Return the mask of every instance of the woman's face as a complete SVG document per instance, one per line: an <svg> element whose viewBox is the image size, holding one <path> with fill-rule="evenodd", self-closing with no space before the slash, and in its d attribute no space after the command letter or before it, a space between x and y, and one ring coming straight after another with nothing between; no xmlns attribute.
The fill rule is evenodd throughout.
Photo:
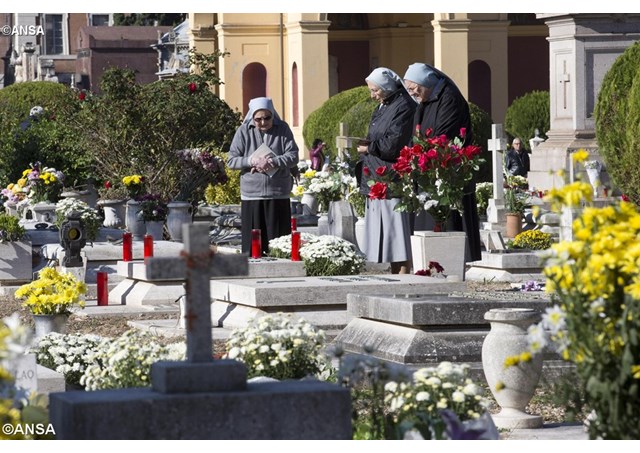
<svg viewBox="0 0 640 453"><path fill-rule="evenodd" d="M405 86L408 92L417 102L422 103L426 102L429 98L433 89L431 88L427 88L422 85L416 83L412 81L405 79Z"/></svg>
<svg viewBox="0 0 640 453"><path fill-rule="evenodd" d="M369 81L367 81L367 86L369 87L370 95L371 98L381 103L382 103L384 99L383 96L383 91L381 88Z"/></svg>
<svg viewBox="0 0 640 453"><path fill-rule="evenodd" d="M253 119L254 123L258 129L262 132L269 130L273 125L273 115L271 111L264 109L263 110L259 110L254 113Z"/></svg>

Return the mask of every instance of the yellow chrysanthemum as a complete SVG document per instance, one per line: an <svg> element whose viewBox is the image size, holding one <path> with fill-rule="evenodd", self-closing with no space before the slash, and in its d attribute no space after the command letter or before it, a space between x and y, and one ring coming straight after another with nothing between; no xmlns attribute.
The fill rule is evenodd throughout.
<svg viewBox="0 0 640 453"><path fill-rule="evenodd" d="M583 162L589 157L589 153L584 149L580 149L571 155L574 162L578 163L579 162Z"/></svg>

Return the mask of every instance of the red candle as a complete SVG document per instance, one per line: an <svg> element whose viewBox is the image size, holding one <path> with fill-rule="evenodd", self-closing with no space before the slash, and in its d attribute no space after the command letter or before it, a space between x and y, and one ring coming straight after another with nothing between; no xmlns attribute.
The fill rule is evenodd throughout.
<svg viewBox="0 0 640 453"><path fill-rule="evenodd" d="M99 271L97 273L97 302L98 306L108 306L108 276L107 272Z"/></svg>
<svg viewBox="0 0 640 453"><path fill-rule="evenodd" d="M255 259L256 258L262 258L261 230L260 229L252 229L251 234L251 251L252 249L251 257Z"/></svg>
<svg viewBox="0 0 640 453"><path fill-rule="evenodd" d="M291 237L292 241L291 256L291 260L294 261L300 261L300 252L299 254L300 246L300 232L296 231L293 231Z"/></svg>
<svg viewBox="0 0 640 453"><path fill-rule="evenodd" d="M153 257L153 236L149 234L145 234L143 238L144 248L144 258Z"/></svg>
<svg viewBox="0 0 640 453"><path fill-rule="evenodd" d="M292 231L296 231L297 229L297 219L293 217L291 219L291 229Z"/></svg>
<svg viewBox="0 0 640 453"><path fill-rule="evenodd" d="M122 240L123 248L123 261L133 261L132 240L132 233L128 232L124 232L122 237L123 241Z"/></svg>

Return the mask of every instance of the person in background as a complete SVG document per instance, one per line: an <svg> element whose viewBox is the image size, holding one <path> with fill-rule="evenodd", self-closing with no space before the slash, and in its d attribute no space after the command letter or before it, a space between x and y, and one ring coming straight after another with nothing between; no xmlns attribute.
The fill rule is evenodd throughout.
<svg viewBox="0 0 640 453"><path fill-rule="evenodd" d="M425 136L428 129L432 129L432 136L439 136L444 134L450 141L460 134L460 130L465 127L466 133L464 140L464 146L471 144L473 139L471 120L468 103L456 85L446 74L427 64L421 63L415 63L409 66L404 76L405 87L418 103L413 124L418 128L421 135ZM450 222L452 231L465 231L468 239L469 247L469 255L466 261L476 261L481 259L481 245L479 231L479 221L475 191L475 181L471 180L465 187L465 194L462 199L463 216L454 210Z"/></svg>
<svg viewBox="0 0 640 453"><path fill-rule="evenodd" d="M324 149L327 145L320 139L316 138L313 143L310 151L311 165L311 169L318 171L321 171L323 168L325 160Z"/></svg>
<svg viewBox="0 0 640 453"><path fill-rule="evenodd" d="M504 165L505 173L512 176L521 176L527 178L530 167L529 155L523 146L522 141L519 137L515 137L512 143L512 148L506 153Z"/></svg>
<svg viewBox="0 0 640 453"><path fill-rule="evenodd" d="M392 164L396 162L402 148L410 142L413 128L413 118L416 105L407 92L400 77L388 68L381 67L376 69L365 79L369 88L371 98L379 102L379 106L374 110L370 122L366 139L360 143L357 148L360 158L356 168L360 193L368 196L370 192L369 182L374 181L378 171L389 171ZM393 209L399 202L399 198L388 198L384 199L367 199L365 215L365 253L368 261L382 263L391 262L391 273L409 273L411 268L410 215L406 212L398 212Z"/></svg>
<svg viewBox="0 0 640 453"><path fill-rule="evenodd" d="M234 135L228 155L227 165L231 168L240 170L242 253L251 253L251 229L261 229L262 253L267 253L269 240L291 233L291 207L290 196L292 185L291 169L298 164L298 148L289 125L280 118L274 108L272 99L265 97L253 98L249 103L249 110L243 122Z"/></svg>

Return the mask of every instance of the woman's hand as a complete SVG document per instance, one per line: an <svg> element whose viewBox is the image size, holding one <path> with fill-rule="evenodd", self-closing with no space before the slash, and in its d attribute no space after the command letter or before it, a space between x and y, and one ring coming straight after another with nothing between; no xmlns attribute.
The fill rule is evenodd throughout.
<svg viewBox="0 0 640 453"><path fill-rule="evenodd" d="M368 146L364 145L358 145L357 148L357 152L360 154L368 154Z"/></svg>

